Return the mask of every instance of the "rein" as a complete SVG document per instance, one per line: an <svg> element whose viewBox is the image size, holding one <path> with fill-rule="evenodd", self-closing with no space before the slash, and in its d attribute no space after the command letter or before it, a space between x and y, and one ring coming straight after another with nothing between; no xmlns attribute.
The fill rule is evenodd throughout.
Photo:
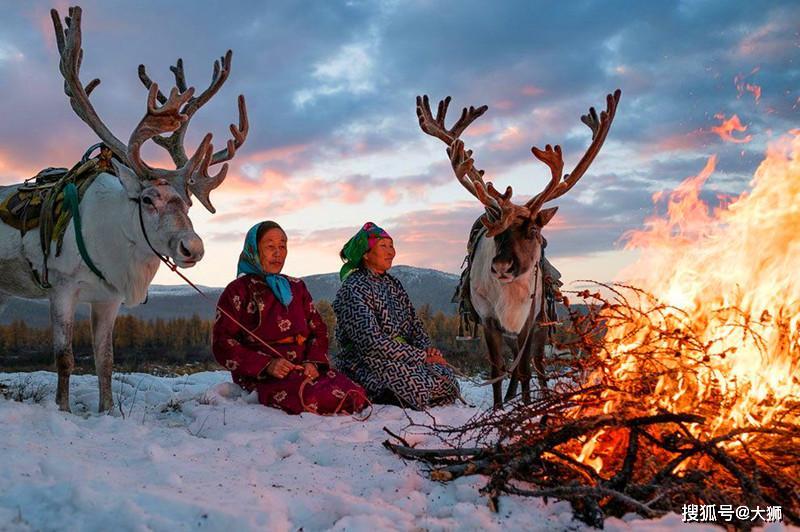
<svg viewBox="0 0 800 532"><path fill-rule="evenodd" d="M513 377L513 373L519 364L523 354L527 348L532 334L535 323L531 323L531 325L526 328L525 338L522 345L519 349L514 360L507 370L496 378L488 379L483 380L479 386L487 386L503 380L507 377ZM537 261L535 266L534 275L535 282L532 297L534 297L539 284L540 262ZM532 316L532 320L536 321L536 316ZM532 310L535 310L535 303L534 306Z"/></svg>
<svg viewBox="0 0 800 532"><path fill-rule="evenodd" d="M311 412L317 415L326 416L334 416L339 414L343 408L345 403L350 396L361 396L366 402L369 407L369 412L362 417L357 417L355 413L350 415L357 421L365 421L371 417L373 409L373 403L363 394L356 390L348 390L342 398L332 413L328 414L320 414L306 404L303 396L306 385L313 384L313 381L309 378L305 378L301 384L298 393L301 404L305 412Z"/></svg>
<svg viewBox="0 0 800 532"><path fill-rule="evenodd" d="M208 301L213 301L209 296L202 291L190 280L178 270L178 265L168 257L161 254L154 248L149 238L143 222L142 203L138 198L134 200L138 205L140 227L143 235L148 246L151 250L168 268L179 276L199 294ZM264 346L275 355L282 358L281 354L267 342L258 336L254 331L250 330L229 313L217 305L216 310L220 312Z"/></svg>

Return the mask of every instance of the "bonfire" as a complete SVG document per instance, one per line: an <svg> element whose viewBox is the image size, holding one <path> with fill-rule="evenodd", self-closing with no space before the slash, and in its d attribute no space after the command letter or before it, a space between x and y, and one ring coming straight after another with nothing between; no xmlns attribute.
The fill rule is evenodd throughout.
<svg viewBox="0 0 800 532"><path fill-rule="evenodd" d="M578 518L599 527L607 516L635 512L650 518L672 511L683 515L684 521L702 521L747 528L776 520L800 524L800 284L795 276L800 260L800 131L795 131L770 146L747 191L713 209L699 198L703 185L716 168L713 156L699 175L686 180L667 196L655 195L654 200L667 203L666 215L649 218L644 229L627 234L627 247L640 250L639 260L623 274L628 281L573 293L588 304L589 314L571 311L571 339L556 347L567 355L569 371L561 372L552 388L527 405L518 400L502 410L484 411L462 427L428 426L443 441L442 449L415 449L398 437L384 444L402 456L427 462L432 478L444 481L467 474L488 475L484 492L495 509L502 494L552 497L570 501Z"/></svg>

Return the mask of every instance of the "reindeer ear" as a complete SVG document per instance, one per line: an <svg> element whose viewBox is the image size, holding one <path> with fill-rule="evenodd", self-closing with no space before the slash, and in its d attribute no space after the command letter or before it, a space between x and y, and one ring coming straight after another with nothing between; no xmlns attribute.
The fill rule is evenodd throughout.
<svg viewBox="0 0 800 532"><path fill-rule="evenodd" d="M112 158L112 163L117 176L130 198L138 198L143 188L142 182L136 174L127 166Z"/></svg>
<svg viewBox="0 0 800 532"><path fill-rule="evenodd" d="M553 217L556 213L559 207L551 207L553 208L543 209L538 212L535 219L535 224L539 227L544 227Z"/></svg>

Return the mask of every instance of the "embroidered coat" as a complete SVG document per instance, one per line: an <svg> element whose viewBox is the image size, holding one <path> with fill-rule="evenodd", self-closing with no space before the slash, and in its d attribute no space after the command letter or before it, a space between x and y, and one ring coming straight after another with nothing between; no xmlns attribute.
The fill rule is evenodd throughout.
<svg viewBox="0 0 800 532"><path fill-rule="evenodd" d="M405 290L397 279L389 274L375 274L362 267L350 274L339 289L333 305L337 318L336 335L341 351L333 357L334 366L365 388L371 399L380 398L389 391L404 404L415 409L454 401L459 396L459 386L451 369L443 365L426 363L426 350L430 345L430 340L423 327Z"/></svg>
<svg viewBox="0 0 800 532"><path fill-rule="evenodd" d="M364 390L344 376L329 368L327 327L313 304L311 296L302 280L286 276L292 292L292 300L286 308L277 299L264 280L255 275L243 275L228 285L220 297L212 337L212 350L217 361L231 371L234 382L250 391L257 390L260 403L295 414L305 411L321 413L355 412L364 408L366 403ZM303 369L294 370L282 380L266 374L267 366L277 355L299 366L306 362L313 362L321 375L316 381L304 384ZM266 347L257 337L266 342L271 348Z"/></svg>

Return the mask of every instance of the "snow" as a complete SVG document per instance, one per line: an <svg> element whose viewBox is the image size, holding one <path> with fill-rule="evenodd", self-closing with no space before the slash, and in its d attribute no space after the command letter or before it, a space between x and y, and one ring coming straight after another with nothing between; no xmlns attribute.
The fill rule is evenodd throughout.
<svg viewBox="0 0 800 532"><path fill-rule="evenodd" d="M406 412L395 406L377 406L368 420L361 422L349 416L323 417L307 414L293 417L258 404L255 397L230 382L229 374L220 370L171 378L140 374L114 374L113 386L115 409L111 415L97 415L98 390L92 375L72 376L71 392L72 415L58 411L54 403L56 376L50 372L0 374L0 382L11 390L45 397L41 402L0 400L0 454L0 531L98 530L318 530L581 530L586 527L573 519L568 503L502 496L499 513L492 513L478 491L485 477L465 477L446 484L429 481L420 463L403 461L382 447L384 425L398 434L407 424ZM489 403L489 390L464 383L465 397L477 406L436 407L429 412L439 421L455 425ZM687 526L673 513L659 520L608 519L605 529L613 531L637 530L664 531ZM412 434L409 441L435 445L434 441ZM421 422L426 413L407 413ZM718 530L709 526L693 526L693 530Z"/></svg>
<svg viewBox="0 0 800 532"><path fill-rule="evenodd" d="M182 284L180 285L150 285L147 293L151 296L194 296L198 294L193 287ZM199 289L204 292L208 292L217 291L221 292L223 288L198 285Z"/></svg>

